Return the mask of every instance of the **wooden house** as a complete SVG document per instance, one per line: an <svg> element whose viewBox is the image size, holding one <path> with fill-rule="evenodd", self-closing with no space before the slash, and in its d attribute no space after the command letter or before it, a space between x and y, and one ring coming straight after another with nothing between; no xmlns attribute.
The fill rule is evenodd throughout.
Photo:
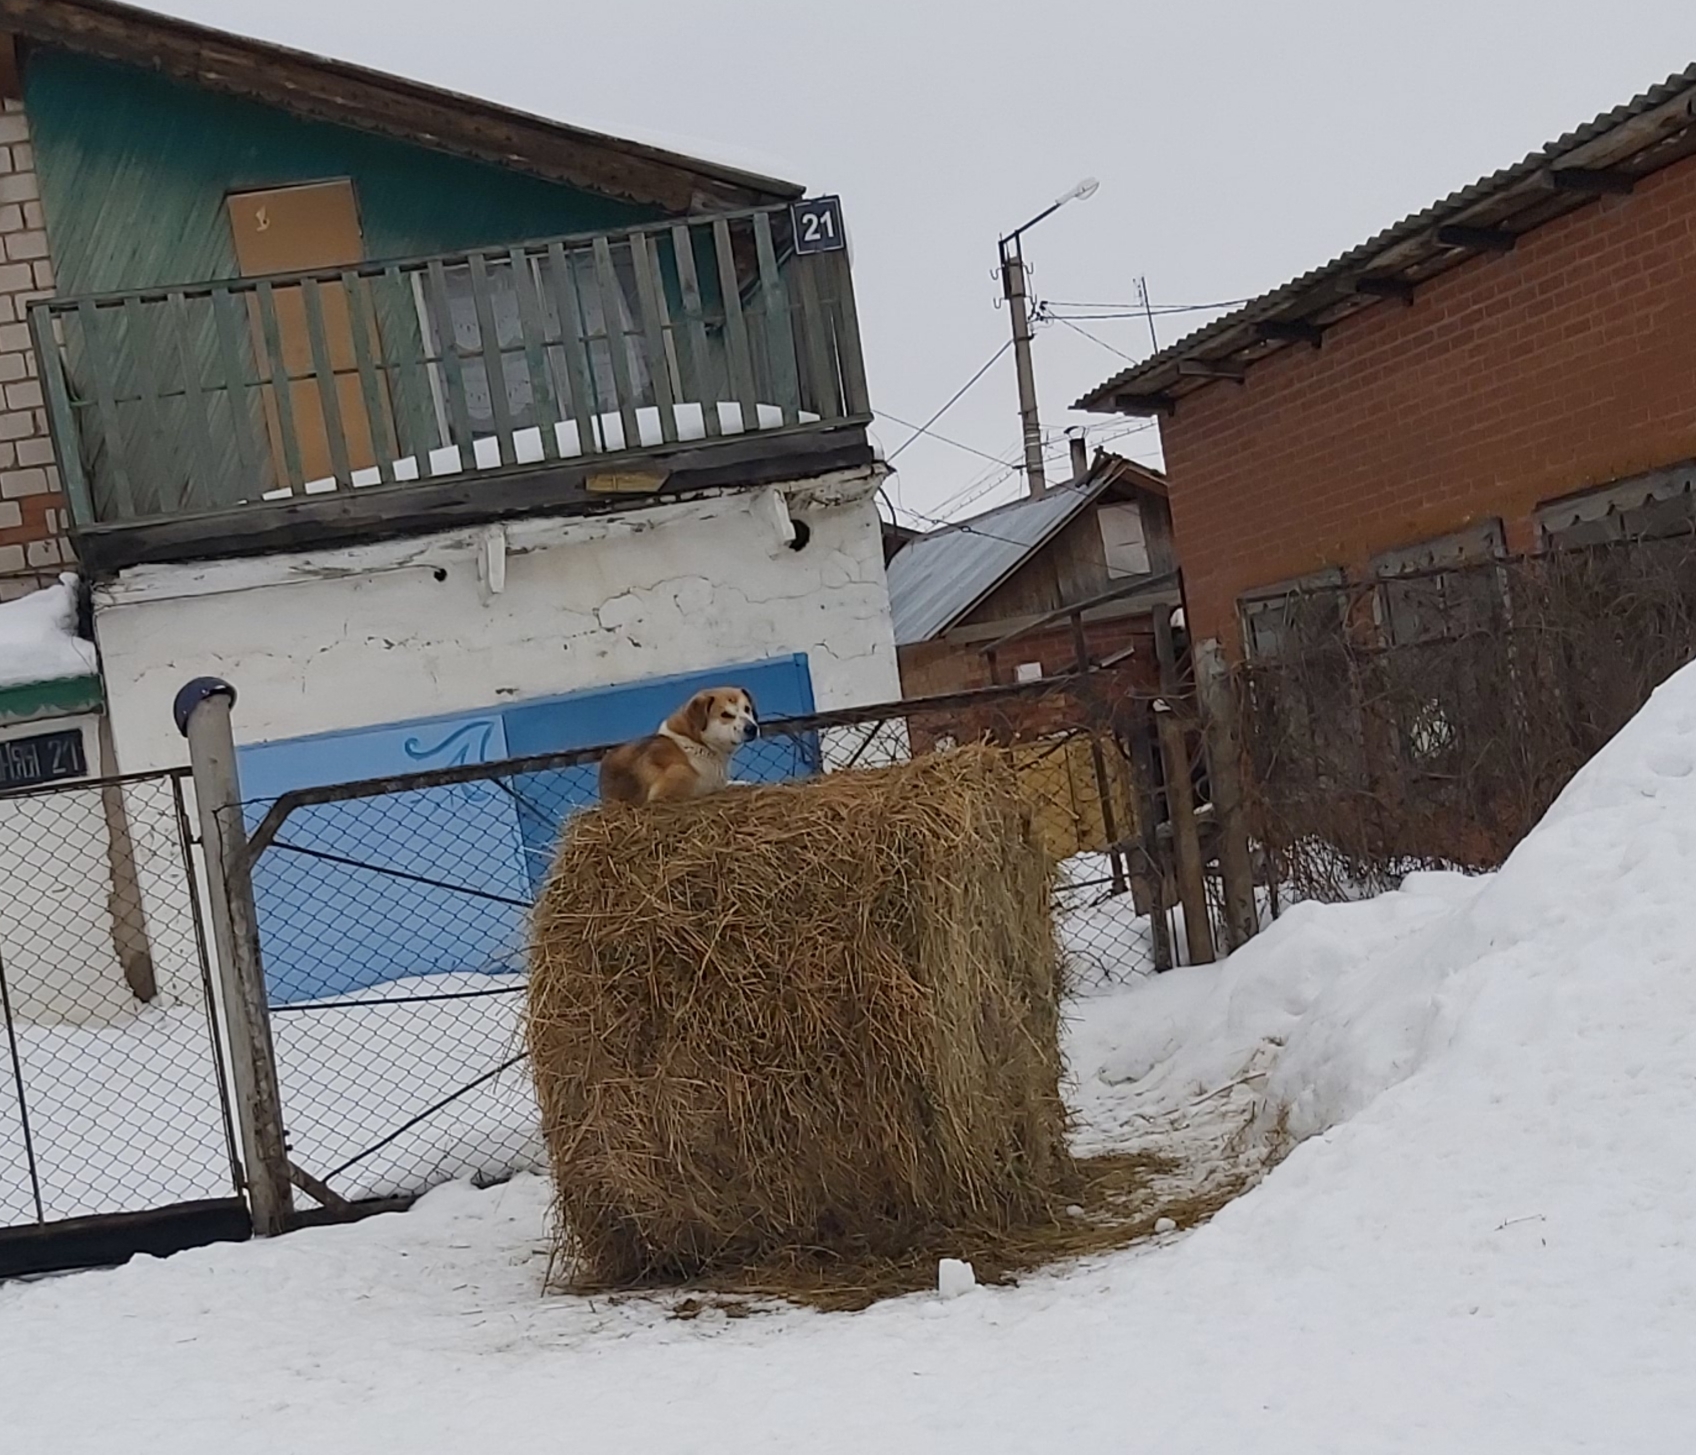
<svg viewBox="0 0 1696 1455"><path fill-rule="evenodd" d="M1125 664L1152 688L1158 681L1149 614L1154 604L1179 602L1166 482L1158 471L1100 450L1069 482L904 542L889 562L889 586L903 690L910 697L959 692L1001 681L1035 680L1075 670L1084 660L1092 666Z"/></svg>
<svg viewBox="0 0 1696 1455"><path fill-rule="evenodd" d="M234 684L241 775L248 795L594 745L645 733L695 689L729 679L750 688L767 718L892 699L900 694L875 496L884 471L865 435L871 418L840 202L800 186L102 0L0 0L0 575L11 593L77 566L103 678L100 770L132 774L179 767L187 757L170 705L187 678L216 675ZM593 794L593 774L551 779L545 810L504 798L407 798L381 858L414 866L449 841L494 846L460 871L486 894L520 903L547 864L561 815ZM363 972L356 945L326 958L309 939L326 890L291 867L267 868L258 886L274 1000L351 989ZM407 916L419 971L493 963L465 937L463 905L442 900ZM777 777L807 766L767 759L753 771ZM319 849L358 858L361 846L337 839Z"/></svg>
<svg viewBox="0 0 1696 1455"><path fill-rule="evenodd" d="M764 694L768 714L887 698L899 691L887 612L868 402L840 204L798 186L102 0L0 0L0 577L50 576L74 560L91 590L118 767L137 771L181 760L167 705L185 674L221 673L241 688L240 732L254 744L304 740L290 774L323 777L373 765L359 734L493 722L486 749L543 748L651 728L649 683L668 694L733 668Z"/></svg>
<svg viewBox="0 0 1696 1455"><path fill-rule="evenodd" d="M902 688L908 698L940 697L1004 683L1043 681L1091 668L1091 678L1073 689L936 708L912 719L916 740L966 742L986 735L1013 744L1045 844L1057 858L1106 850L1130 833L1139 813L1123 756L1099 754L1093 735L1108 727L1128 740L1149 730L1138 696L1159 690L1152 611L1180 600L1166 488L1159 472L1103 450L1090 461L1078 457L1072 481L896 544L887 569Z"/></svg>

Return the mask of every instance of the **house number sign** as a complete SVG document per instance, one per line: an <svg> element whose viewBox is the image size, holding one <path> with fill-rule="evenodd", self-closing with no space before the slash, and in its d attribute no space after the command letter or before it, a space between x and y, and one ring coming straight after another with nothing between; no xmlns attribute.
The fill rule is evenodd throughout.
<svg viewBox="0 0 1696 1455"><path fill-rule="evenodd" d="M88 772L81 730L72 729L0 742L0 791L30 787L59 780L86 777Z"/></svg>
<svg viewBox="0 0 1696 1455"><path fill-rule="evenodd" d="M793 203L791 208L794 234L794 252L799 255L845 249L846 245L839 197L826 196Z"/></svg>

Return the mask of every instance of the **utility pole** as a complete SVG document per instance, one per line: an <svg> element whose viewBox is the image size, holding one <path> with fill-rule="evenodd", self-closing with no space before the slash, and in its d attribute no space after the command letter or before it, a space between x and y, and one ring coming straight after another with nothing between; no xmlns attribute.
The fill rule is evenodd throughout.
<svg viewBox="0 0 1696 1455"><path fill-rule="evenodd" d="M1025 280L1025 271L1017 233L1001 243L1003 287L1012 318L1013 339L1027 487L1031 496L1040 496L1047 490L1031 346L1033 339Z"/></svg>
<svg viewBox="0 0 1696 1455"><path fill-rule="evenodd" d="M1100 186L1094 178L1087 178L1029 221L999 240L1003 289L1011 314L1027 487L1031 496L1040 496L1047 490L1031 347L1032 335L1025 269L1020 242L1022 234L1072 200L1088 199Z"/></svg>

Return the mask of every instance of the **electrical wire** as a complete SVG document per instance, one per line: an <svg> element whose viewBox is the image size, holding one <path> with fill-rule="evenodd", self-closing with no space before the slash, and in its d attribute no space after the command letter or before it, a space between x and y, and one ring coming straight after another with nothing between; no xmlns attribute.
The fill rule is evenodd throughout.
<svg viewBox="0 0 1696 1455"><path fill-rule="evenodd" d="M1135 365L1142 362L1086 330L1071 320L1063 316L1050 313L1042 314L1039 304L1039 317L1045 317L1061 324L1129 364Z"/></svg>
<svg viewBox="0 0 1696 1455"><path fill-rule="evenodd" d="M1012 346L1012 340L1008 339L975 373L921 426L902 425L907 428L913 429L914 433L891 453L887 458L891 462L920 435L928 433L931 427L971 389ZM903 422L887 416L899 424Z"/></svg>
<svg viewBox="0 0 1696 1455"><path fill-rule="evenodd" d="M1082 310L1071 315L1080 319L1144 318L1150 310L1157 316L1186 313L1222 311L1243 306L1254 300L1247 298L1208 303L1182 304L1153 304L1146 306L1140 303L1091 303L1051 300L1046 304L1051 308Z"/></svg>
<svg viewBox="0 0 1696 1455"><path fill-rule="evenodd" d="M886 459L891 461L917 437L922 435L997 464L1005 463L1000 458L937 432L925 426L916 426L882 409L877 409L877 415L899 426L914 431L913 435Z"/></svg>

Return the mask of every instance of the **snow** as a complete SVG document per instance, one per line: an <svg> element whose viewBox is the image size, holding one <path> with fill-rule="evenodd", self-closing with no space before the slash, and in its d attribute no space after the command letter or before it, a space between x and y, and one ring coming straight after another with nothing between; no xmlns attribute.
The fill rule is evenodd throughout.
<svg viewBox="0 0 1696 1455"><path fill-rule="evenodd" d="M76 636L76 576L67 574L54 584L10 602L0 603L0 689L91 675L98 671L94 645Z"/></svg>
<svg viewBox="0 0 1696 1455"><path fill-rule="evenodd" d="M481 1081L519 1053L522 976L480 974L435 974L394 980L328 1001L304 1002L272 1010L272 1024L287 1125L295 1159L348 1199L402 1197L459 1177L486 1181L544 1166L528 1070L519 1064ZM229 1166L203 1008L198 1003L148 1007L119 1025L69 1027L18 1022L16 1032L40 1174L42 1207L48 1219L127 1211L229 1193ZM1106 981L1122 964L1146 964L1147 925L1122 897L1068 914L1062 932L1080 976ZM0 1078L0 1223L33 1214L34 1192L24 1156L18 1099L9 1079Z"/></svg>
<svg viewBox="0 0 1696 1455"><path fill-rule="evenodd" d="M273 1014L272 1026L291 1149L299 1165L324 1175L398 1131L395 1138L329 1181L342 1196L354 1199L405 1195L454 1177L488 1179L544 1165L528 1071L520 1064L475 1087L403 1132L403 1125L510 1060L520 1048L521 979L515 976L436 975L395 981L333 1002L304 1003ZM203 1007L148 1007L127 1024L97 1028L18 1024L15 1028L45 1212L49 1219L138 1209L230 1193L230 1171ZM16 1096L9 1075L0 1084L0 1228L34 1213Z"/></svg>
<svg viewBox="0 0 1696 1455"><path fill-rule="evenodd" d="M938 1261L937 1290L939 1297L945 1300L954 1299L972 1291L976 1286L975 1270L970 1262L952 1258L944 1258Z"/></svg>
<svg viewBox="0 0 1696 1455"><path fill-rule="evenodd" d="M617 412L599 414L593 421L593 453L607 453L627 449L623 417ZM674 410L675 431L680 442L707 439L705 410L700 403L677 403ZM545 460L541 427L533 426L513 431L512 444L516 465L536 464ZM431 478L461 473L466 468L461 450L456 444L429 450L426 461ZM665 442L660 411L652 405L634 410L640 447L657 447ZM556 452L559 458L575 458L584 454L578 423L573 420L554 424ZM472 441L473 470L491 470L501 468L500 443L496 436L483 436ZM740 435L746 428L740 404L722 401L715 406L720 435ZM755 404L755 430L769 430L783 427L783 410L771 404ZM411 482L420 479L420 465L417 456L404 456L391 463L396 482ZM374 466L352 470L351 485L362 488L382 484L381 472ZM304 482L301 490L307 495L333 493L339 486L334 476ZM290 499L294 492L288 486L263 493L264 500ZM798 410L799 423L818 423L818 414Z"/></svg>
<svg viewBox="0 0 1696 1455"><path fill-rule="evenodd" d="M675 1320L669 1297L545 1297L547 1186L530 1175L490 1189L440 1187L408 1214L0 1290L0 1392L9 1444L72 1454L115 1448L180 1452L332 1449L599 1448L756 1452L1118 1450L1310 1452L1683 1455L1696 1429L1696 1390L1685 1369L1696 1332L1696 759L1696 668L1676 676L1571 786L1495 876L1427 875L1371 902L1297 908L1221 967L1179 970L1076 1000L1067 1034L1081 1142L1290 1151L1262 1182L1201 1227L956 1300L928 1291L845 1316L779 1309Z"/></svg>

